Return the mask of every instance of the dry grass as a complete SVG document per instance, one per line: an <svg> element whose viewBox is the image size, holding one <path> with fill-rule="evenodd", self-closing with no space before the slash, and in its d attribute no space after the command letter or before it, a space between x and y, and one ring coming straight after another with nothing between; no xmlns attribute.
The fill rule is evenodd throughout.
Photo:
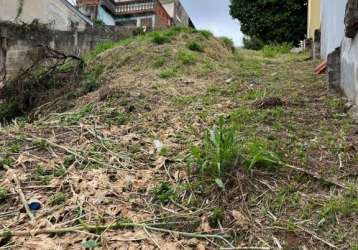
<svg viewBox="0 0 358 250"><path fill-rule="evenodd" d="M94 73L101 86L98 90L75 100L73 109L57 113L55 105L47 105L45 110L38 111L40 118L32 123L18 121L0 130L0 186L8 191L8 196L0 205L0 224L5 232L12 232L13 238L2 240L1 245L34 249L54 249L59 245L64 249L78 249L85 244L111 249L119 248L168 249L215 249L221 247L241 247L288 248L327 249L333 246L342 249L353 249L357 233L357 194L286 168L280 164L274 165L256 164L249 171L239 166L224 177L225 191L219 188L199 173L191 157L191 146L200 146L206 130L210 128L223 116L228 123L233 124L241 141L247 144L246 153L254 152L254 147L260 145L277 154L286 163L316 172L325 179L334 179L347 186L357 187L357 164L356 135L353 124L343 111L340 98L327 90L323 78L312 75L313 62L305 60L306 55L284 55L271 59L265 58L261 52L239 51L235 55L217 39L183 30L172 36L170 42L158 45L147 35L113 47L88 61L88 71ZM35 223L31 223L12 180L16 176L20 181L22 190L27 200L38 199L42 204L42 209L35 213ZM178 59L178 54L187 50L186 44L194 39L203 44L204 52L192 52L190 64ZM259 106L267 100L281 99L280 105ZM175 73L166 78L160 77L163 70L172 69ZM22 235L31 232L37 236ZM192 171L188 173L188 166L192 166Z"/></svg>

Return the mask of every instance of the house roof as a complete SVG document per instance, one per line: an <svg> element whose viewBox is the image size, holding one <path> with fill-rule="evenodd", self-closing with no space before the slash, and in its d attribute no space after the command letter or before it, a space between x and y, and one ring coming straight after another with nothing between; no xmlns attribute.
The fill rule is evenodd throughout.
<svg viewBox="0 0 358 250"><path fill-rule="evenodd" d="M60 1L69 9L80 18L84 21L91 26L95 25L94 24L90 19L83 14L76 8L67 0L58 0Z"/></svg>

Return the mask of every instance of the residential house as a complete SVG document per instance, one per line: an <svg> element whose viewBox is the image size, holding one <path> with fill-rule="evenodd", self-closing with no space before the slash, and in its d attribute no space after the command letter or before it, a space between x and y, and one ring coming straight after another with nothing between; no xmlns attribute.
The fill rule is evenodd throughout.
<svg viewBox="0 0 358 250"><path fill-rule="evenodd" d="M157 28L168 27L174 25L180 25L191 26L192 23L187 13L179 0L77 0L77 5L80 10L94 21L101 22L107 25L121 25L152 28Z"/></svg>
<svg viewBox="0 0 358 250"><path fill-rule="evenodd" d="M93 26L93 22L79 11L71 4L66 0L0 0L0 21L6 21L18 23L30 23L36 20L44 24L48 24L49 28L55 30L68 31L76 29L83 32L88 26Z"/></svg>

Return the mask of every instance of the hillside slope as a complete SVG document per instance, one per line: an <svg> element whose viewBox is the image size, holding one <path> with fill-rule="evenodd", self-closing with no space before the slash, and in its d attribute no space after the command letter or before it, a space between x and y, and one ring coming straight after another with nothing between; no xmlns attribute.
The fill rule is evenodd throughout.
<svg viewBox="0 0 358 250"><path fill-rule="evenodd" d="M157 249L217 249L221 247L232 249L272 249L283 247L295 249L326 249L330 248L357 249L358 211L357 180L357 133L353 123L344 112L344 105L340 98L327 90L323 77L312 75L313 62L306 60L307 55L275 54L265 57L265 53L241 50L234 53L228 40L215 38L209 33L177 28L145 35L116 43L102 44L85 58L87 63L84 83L88 93L64 102L59 99L37 108L37 120L30 123L20 119L0 129L0 222L3 238L0 245L16 249ZM36 212L26 212L23 203L25 199L33 205L42 204Z"/></svg>

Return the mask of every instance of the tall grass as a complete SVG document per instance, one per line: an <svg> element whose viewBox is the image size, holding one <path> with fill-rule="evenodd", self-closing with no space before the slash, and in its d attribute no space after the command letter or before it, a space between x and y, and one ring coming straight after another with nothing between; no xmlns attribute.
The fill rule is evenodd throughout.
<svg viewBox="0 0 358 250"><path fill-rule="evenodd" d="M265 57L267 57L272 58L277 56L280 54L284 54L289 53L293 46L289 43L284 43L280 44L275 44L265 45L262 50L263 53Z"/></svg>

